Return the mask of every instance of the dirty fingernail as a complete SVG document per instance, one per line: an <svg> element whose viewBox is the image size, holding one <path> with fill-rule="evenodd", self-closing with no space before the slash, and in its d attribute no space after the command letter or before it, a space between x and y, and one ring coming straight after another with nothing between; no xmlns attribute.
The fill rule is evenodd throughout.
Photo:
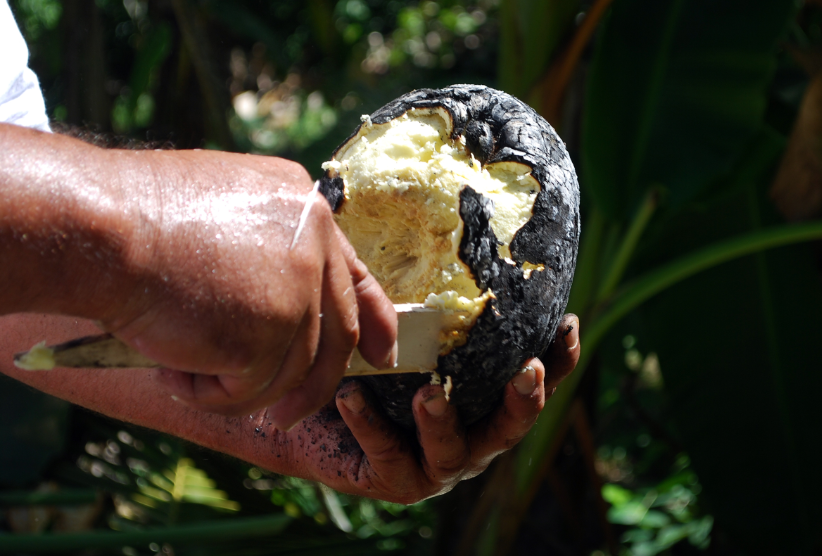
<svg viewBox="0 0 822 556"><path fill-rule="evenodd" d="M571 320L571 324L567 327L564 333L564 340L566 345L569 350L575 349L579 342L579 320L577 316L573 316Z"/></svg>
<svg viewBox="0 0 822 556"><path fill-rule="evenodd" d="M536 370L530 365L526 365L512 380L512 382L514 387L520 395L526 396L532 394L536 386Z"/></svg>
<svg viewBox="0 0 822 556"><path fill-rule="evenodd" d="M440 417L447 411L448 403L445 397L444 393L440 392L424 400L422 404L428 414L435 417Z"/></svg>
<svg viewBox="0 0 822 556"><path fill-rule="evenodd" d="M348 410L350 412L357 415L363 412L366 406L364 398L359 390L354 390L341 396L341 400L343 404Z"/></svg>

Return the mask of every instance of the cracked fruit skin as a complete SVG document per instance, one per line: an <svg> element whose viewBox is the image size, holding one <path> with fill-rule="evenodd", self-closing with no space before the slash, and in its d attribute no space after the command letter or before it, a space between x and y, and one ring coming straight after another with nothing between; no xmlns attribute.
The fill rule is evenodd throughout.
<svg viewBox="0 0 822 556"><path fill-rule="evenodd" d="M319 188L335 211L335 217L356 250L394 302L424 302L430 293L460 296L475 307L473 316L451 335L456 339L443 348L436 364L443 383L451 379L450 403L456 405L465 425L477 421L499 405L504 387L528 358L544 354L553 339L567 303L575 266L580 230L578 182L570 157L553 128L531 108L509 94L483 86L456 85L442 89L419 89L402 96L368 116L325 165ZM414 426L411 402L417 388L430 381L430 374L408 374L364 377L389 417L409 429Z"/></svg>

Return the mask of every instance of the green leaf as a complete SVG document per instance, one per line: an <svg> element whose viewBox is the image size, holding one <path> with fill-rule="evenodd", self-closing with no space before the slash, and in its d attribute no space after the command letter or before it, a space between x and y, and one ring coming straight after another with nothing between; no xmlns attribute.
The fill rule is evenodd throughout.
<svg viewBox="0 0 822 556"><path fill-rule="evenodd" d="M633 493L630 491L618 485L609 483L602 486L602 495L603 499L613 506L621 506L629 502L633 497Z"/></svg>
<svg viewBox="0 0 822 556"><path fill-rule="evenodd" d="M598 209L619 222L628 218L653 184L660 184L668 190L667 202L673 206L682 206L727 171L761 125L766 99L766 89L775 66L774 46L794 12L794 0L749 3L742 0L674 0L662 3L656 0L620 0L615 3L597 44L587 86L582 129L582 181Z"/></svg>
<svg viewBox="0 0 822 556"><path fill-rule="evenodd" d="M644 514L640 522L639 521L640 526L657 529L670 525L670 517L663 512L651 510Z"/></svg>
<svg viewBox="0 0 822 556"><path fill-rule="evenodd" d="M746 257L695 275L648 301L639 312L648 326L645 334L658 354L668 394L672 419L703 487L701 499L725 532L752 554L806 554L821 537L814 525L822 516L818 503L822 490L815 464L822 458L822 442L818 430L817 392L822 388L818 349L822 331L822 282L811 250L806 246L790 246ZM683 252L720 237L769 225L776 217L761 217L763 192L743 192L707 213L691 213L663 237L670 252ZM695 530L695 542L701 542Z"/></svg>
<svg viewBox="0 0 822 556"><path fill-rule="evenodd" d="M624 525L635 525L641 523L648 512L648 508L642 504L641 500L633 500L621 506L617 506L610 508L607 514L608 520L612 523Z"/></svg>

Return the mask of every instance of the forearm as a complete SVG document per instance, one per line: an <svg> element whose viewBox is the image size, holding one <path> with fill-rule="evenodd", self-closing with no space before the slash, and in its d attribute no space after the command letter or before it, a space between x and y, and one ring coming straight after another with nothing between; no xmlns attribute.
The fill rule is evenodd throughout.
<svg viewBox="0 0 822 556"><path fill-rule="evenodd" d="M173 400L150 378L148 370L113 370L57 369L47 372L29 372L18 369L12 365L13 354L27 349L39 341L56 342L100 332L91 322L68 317L36 314L17 314L0 317L0 372L42 391L92 410L120 420L171 434L205 447L219 451L279 473L307 477L307 470L296 465L288 455L287 446L277 441L277 436L267 427L269 433L264 437L254 432L262 423L263 411L252 418L248 416L233 418L193 410Z"/></svg>
<svg viewBox="0 0 822 556"><path fill-rule="evenodd" d="M31 311L68 314L101 319L112 304L114 290L123 286L123 273L129 245L134 234L134 220L124 207L124 194L120 187L117 172L110 169L106 151L69 138L38 132L12 125L0 124L0 259L5 262L0 268L0 314Z"/></svg>

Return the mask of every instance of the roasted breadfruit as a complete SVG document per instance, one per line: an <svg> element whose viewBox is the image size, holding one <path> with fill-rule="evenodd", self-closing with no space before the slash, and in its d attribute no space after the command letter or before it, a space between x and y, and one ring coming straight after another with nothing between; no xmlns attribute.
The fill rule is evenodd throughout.
<svg viewBox="0 0 822 556"><path fill-rule="evenodd" d="M421 303L463 311L444 334L436 371L465 423L475 422L499 404L504 386L528 358L542 354L551 343L566 306L574 271L580 231L578 182L570 157L552 127L528 106L506 93L483 86L457 85L438 90L421 89L402 96L369 115L324 165L319 188L334 210L337 223L394 303ZM411 401L417 389L433 378L425 373L364 377L393 421L413 428Z"/></svg>

